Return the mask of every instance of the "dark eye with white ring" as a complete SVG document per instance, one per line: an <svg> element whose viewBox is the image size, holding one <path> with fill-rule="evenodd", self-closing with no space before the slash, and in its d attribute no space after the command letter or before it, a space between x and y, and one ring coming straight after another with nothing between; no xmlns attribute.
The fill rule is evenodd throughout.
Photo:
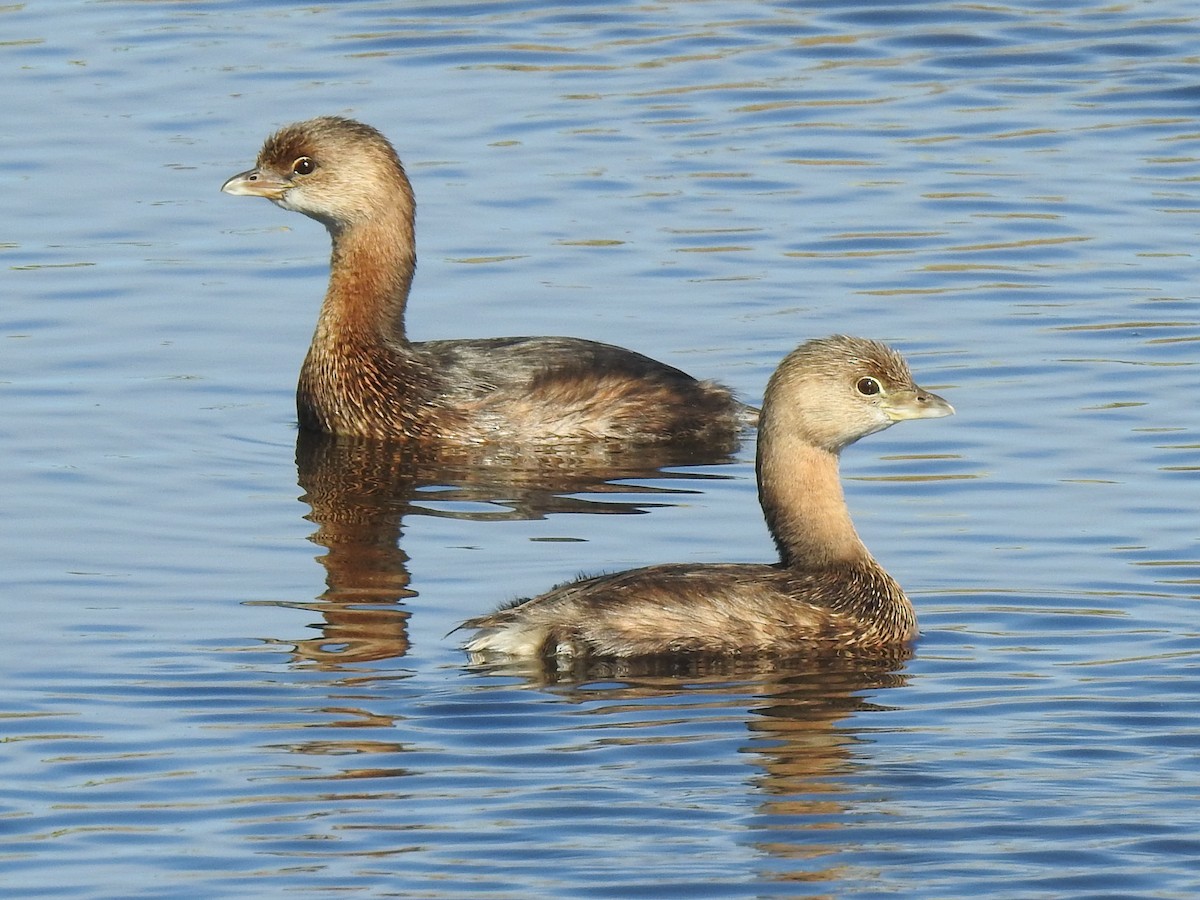
<svg viewBox="0 0 1200 900"><path fill-rule="evenodd" d="M856 388L859 393L864 396L874 396L880 394L882 390L880 383L874 377L862 377L856 383Z"/></svg>
<svg viewBox="0 0 1200 900"><path fill-rule="evenodd" d="M316 164L314 160L309 157L300 157L293 163L292 170L293 174L300 175L310 175L316 168Z"/></svg>

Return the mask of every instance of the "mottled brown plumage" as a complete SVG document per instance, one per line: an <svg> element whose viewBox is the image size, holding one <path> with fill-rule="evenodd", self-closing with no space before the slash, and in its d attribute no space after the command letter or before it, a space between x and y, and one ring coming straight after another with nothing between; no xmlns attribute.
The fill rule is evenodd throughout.
<svg viewBox="0 0 1200 900"><path fill-rule="evenodd" d="M916 613L903 591L870 554L853 527L837 471L840 451L853 442L903 419L941 417L954 412L946 401L916 386L903 358L880 342L837 336L805 343L783 360L769 381L760 419L757 466L760 502L781 557L777 564L681 564L661 565L580 580L463 624L480 632L466 646L475 655L634 657L685 652L720 654L890 650L907 644L917 635Z"/></svg>
<svg viewBox="0 0 1200 900"><path fill-rule="evenodd" d="M289 125L267 139L253 169L230 178L221 188L227 193L265 197L285 209L302 213L324 223L332 238L330 283L297 388L300 425L314 431L407 441L436 455L439 448L503 445L526 450L600 444L611 449L652 444L734 442L743 427L754 424L756 411L734 400L728 390L637 353L607 344L565 337L532 337L410 342L405 333L404 312L415 269L415 203L411 186L391 144L374 128L348 119L324 117Z"/></svg>

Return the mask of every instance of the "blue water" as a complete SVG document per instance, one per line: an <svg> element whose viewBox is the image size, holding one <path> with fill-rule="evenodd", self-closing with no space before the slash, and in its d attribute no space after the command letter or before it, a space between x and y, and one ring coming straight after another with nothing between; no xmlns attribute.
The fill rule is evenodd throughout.
<svg viewBox="0 0 1200 900"><path fill-rule="evenodd" d="M0 385L4 570L0 603L0 888L11 897L878 897L1192 898L1200 889L1200 639L1192 606L1200 597L1197 237L1200 230L1200 16L1185 2L1000 6L852 2L815 7L734 3L498 4L68 2L0 8L3 87ZM279 124L331 112L379 126L400 149L417 191L419 270L408 322L415 338L564 333L622 344L727 384L755 403L778 359L803 339L838 331L884 339L906 352L920 381L955 404L955 418L901 425L850 448L844 461L848 497L865 542L915 599L924 633L911 659L872 668L590 672L580 681L547 679L519 668L471 669L451 630L459 621L578 574L668 561L768 560L773 550L755 500L752 437L729 462L520 483L488 471L414 479L384 453L345 458L296 441L292 391L325 282L328 238L313 221L217 191Z"/></svg>

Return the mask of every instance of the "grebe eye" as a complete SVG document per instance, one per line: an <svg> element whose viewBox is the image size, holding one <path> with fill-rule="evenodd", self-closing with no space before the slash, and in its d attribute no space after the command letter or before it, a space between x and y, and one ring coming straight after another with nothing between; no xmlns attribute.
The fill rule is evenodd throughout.
<svg viewBox="0 0 1200 900"><path fill-rule="evenodd" d="M316 164L314 160L309 157L300 157L293 163L292 172L297 175L307 175L312 173L316 168Z"/></svg>
<svg viewBox="0 0 1200 900"><path fill-rule="evenodd" d="M880 383L874 377L861 377L856 384L856 388L861 395L868 396L878 395L882 390Z"/></svg>

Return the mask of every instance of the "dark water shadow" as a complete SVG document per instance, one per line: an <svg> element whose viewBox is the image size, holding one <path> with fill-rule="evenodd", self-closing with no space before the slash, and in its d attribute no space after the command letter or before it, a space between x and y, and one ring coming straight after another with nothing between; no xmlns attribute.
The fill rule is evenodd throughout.
<svg viewBox="0 0 1200 900"><path fill-rule="evenodd" d="M417 593L410 588L409 558L401 546L405 516L422 515L477 521L545 518L557 514L631 515L674 504L674 497L698 493L694 486L671 488L661 482L728 478L718 473L674 472L671 467L717 465L731 462L734 447L649 449L617 457L514 459L475 457L433 463L416 458L396 444L366 439L344 438L300 432L295 450L299 484L311 511L306 517L318 527L309 539L327 551L317 559L326 570L326 589L311 602L285 604L319 613L321 636L294 642L293 660L325 668L403 656L408 652L407 604Z"/></svg>
<svg viewBox="0 0 1200 900"><path fill-rule="evenodd" d="M545 689L563 697L586 696L593 691L609 692L614 689L676 692L706 684L722 685L742 679L767 685L783 680L815 680L828 687L843 683L853 689L869 686L886 686L874 683L877 676L901 671L913 656L912 648L898 647L876 652L835 652L814 648L813 653L782 656L769 654L727 655L695 654L669 654L622 659L612 658L586 658L498 659L493 656L474 656L467 665L472 674L515 677L534 687Z"/></svg>

